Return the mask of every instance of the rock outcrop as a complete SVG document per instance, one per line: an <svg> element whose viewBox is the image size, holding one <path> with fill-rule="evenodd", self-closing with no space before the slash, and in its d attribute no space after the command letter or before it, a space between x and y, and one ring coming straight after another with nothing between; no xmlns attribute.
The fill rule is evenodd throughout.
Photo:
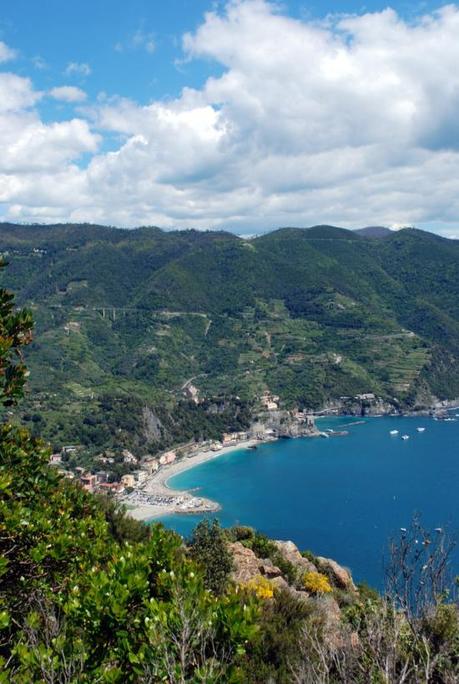
<svg viewBox="0 0 459 684"><path fill-rule="evenodd" d="M252 550L244 546L239 542L229 543L229 549L233 556L234 568L232 575L232 579L239 584L244 584L258 576L261 575L272 581L278 588L288 588L288 584L282 576L281 570L268 559L259 559Z"/></svg>
<svg viewBox="0 0 459 684"><path fill-rule="evenodd" d="M336 561L322 557L317 557L318 569L329 577L332 584L338 588L350 591L357 591L356 587L348 570L339 565Z"/></svg>
<svg viewBox="0 0 459 684"><path fill-rule="evenodd" d="M338 602L340 598L340 592L335 590L343 590L355 593L355 598L358 599L358 591L355 586L349 571L341 566L334 560L321 557L314 557L314 562L302 556L296 545L291 541L276 540L274 543L283 559L294 567L296 576L294 581L290 572L290 579L282 573L281 569L269 559L257 557L253 550L245 546L240 542L229 543L228 547L233 556L234 564L232 579L238 584L246 584L262 576L269 580L274 587L287 591L300 601L309 603L312 609L317 610L322 622L324 636L333 648L339 648L347 641L355 645L358 641L358 637L355 633L351 633L343 626L341 609ZM333 591L309 593L303 585L303 578L306 573L321 573L327 576Z"/></svg>
<svg viewBox="0 0 459 684"><path fill-rule="evenodd" d="M270 430L272 435L276 437L280 437L293 438L305 436L315 436L319 435L319 431L315 426L314 421L309 421L305 419L300 419L295 412L279 409L259 412L256 418L250 428L250 432L254 437L260 434L266 434L266 431Z"/></svg>
<svg viewBox="0 0 459 684"><path fill-rule="evenodd" d="M335 598L331 595L324 595L316 600L316 604L323 618L324 628L324 633L326 634L329 641L334 647L341 645L342 639L341 611Z"/></svg>
<svg viewBox="0 0 459 684"><path fill-rule="evenodd" d="M144 435L147 441L160 441L162 437L162 429L163 427L161 422L157 415L154 413L152 409L148 407L144 407L142 412L142 416L144 428Z"/></svg>
<svg viewBox="0 0 459 684"><path fill-rule="evenodd" d="M317 572L316 566L309 560L303 557L295 544L291 541L287 541L275 540L274 542L277 547L284 558L296 568L299 574L303 574L307 572Z"/></svg>

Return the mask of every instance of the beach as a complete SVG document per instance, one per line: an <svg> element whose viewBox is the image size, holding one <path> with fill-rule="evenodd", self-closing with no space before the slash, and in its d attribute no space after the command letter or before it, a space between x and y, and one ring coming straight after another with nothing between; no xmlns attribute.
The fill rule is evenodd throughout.
<svg viewBox="0 0 459 684"><path fill-rule="evenodd" d="M247 449L261 443L265 440L249 439L230 446L223 447L216 452L209 449L199 449L187 456L169 465L164 466L148 477L141 489L122 498L121 502L126 505L129 515L138 520L149 520L176 513L183 514L214 512L220 509L220 504L203 497L194 496L191 492L174 489L168 485L168 481L174 476L208 461L213 460L237 450ZM161 501L158 503L149 503L150 498Z"/></svg>

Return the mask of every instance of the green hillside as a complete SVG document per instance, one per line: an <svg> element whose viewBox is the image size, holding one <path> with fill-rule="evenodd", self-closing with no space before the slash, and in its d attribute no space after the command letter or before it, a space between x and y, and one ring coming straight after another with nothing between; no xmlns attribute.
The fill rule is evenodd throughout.
<svg viewBox="0 0 459 684"><path fill-rule="evenodd" d="M239 526L223 530L217 521L202 520L187 541L157 523L149 526L134 520L112 499L100 494L96 497L49 465L50 450L24 427L11 424L7 412L21 399L28 369L22 362L22 348L30 342L31 314L17 309L12 295L0 287L0 653L0 684L131 684L207 684L324 683L405 682L409 684L446 684L459 681L459 615L450 564L454 541L442 527L430 532L415 518L390 545L386 565L386 587L383 596L364 585L355 585L350 571L331 559L300 550L292 541L272 540L251 528Z"/></svg>
<svg viewBox="0 0 459 684"><path fill-rule="evenodd" d="M1 276L3 285L16 290L19 302L32 309L36 325L34 341L27 353L32 390L24 411L25 418L56 445L76 441L92 449L124 444L150 450L177 441L221 434L225 428L245 426L258 396L267 389L280 396L282 406L318 409L331 399L370 392L405 408L430 402L433 396L443 399L459 397L459 242L410 228L379 238L331 226L319 226L308 229L284 228L248 241L228 233L188 231L163 232L157 228L126 230L87 225L27 226L0 224L0 250L10 264ZM190 380L205 401L197 406L183 397L183 389ZM150 408L160 424L159 431L148 432L146 414Z"/></svg>

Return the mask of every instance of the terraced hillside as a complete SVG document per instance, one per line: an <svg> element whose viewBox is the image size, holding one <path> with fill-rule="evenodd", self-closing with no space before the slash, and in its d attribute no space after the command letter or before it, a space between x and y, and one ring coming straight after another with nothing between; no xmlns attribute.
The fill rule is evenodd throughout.
<svg viewBox="0 0 459 684"><path fill-rule="evenodd" d="M129 231L95 226L17 226L0 224L0 249L10 264L2 274L3 283L19 293L18 299L32 308L36 322L35 341L28 351L33 391L25 411L28 419L57 445L74 440L96 449L119 443L146 445L170 443L179 438L190 438L245 424L258 396L267 389L279 395L283 406L318 408L330 399L371 392L406 407L430 401L433 395L444 399L459 396L459 242L412 229L377 237L328 226L305 229L285 228L248 241L222 232L181 231L166 233L154 227ZM190 385L198 387L201 405L184 399ZM157 429L145 418L152 413Z"/></svg>

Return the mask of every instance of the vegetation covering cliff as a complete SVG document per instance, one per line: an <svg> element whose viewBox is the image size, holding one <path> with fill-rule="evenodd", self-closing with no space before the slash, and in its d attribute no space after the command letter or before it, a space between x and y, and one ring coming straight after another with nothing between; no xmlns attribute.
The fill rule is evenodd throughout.
<svg viewBox="0 0 459 684"><path fill-rule="evenodd" d="M201 523L187 545L175 534L157 525L149 528L126 517L107 499L97 499L58 475L48 464L49 449L25 429L9 424L6 413L20 397L27 373L21 357L22 347L30 341L31 317L26 311L14 311L12 297L0 289L0 403L3 419L0 431L0 683L80 684L137 682L143 684L207 682L332 684L342 682L454 683L459 675L459 614L447 581L449 543L443 533L430 537L417 522L391 550L390 596L382 597L364 587L356 588L349 573L333 561L301 552L290 542L274 542L246 527L224 531L216 524Z"/></svg>
<svg viewBox="0 0 459 684"><path fill-rule="evenodd" d="M412 229L377 237L328 226L305 229L285 228L248 241L222 232L181 231L166 233L154 227L128 231L87 225L21 226L1 224L0 247L10 264L2 279L17 290L20 302L32 308L36 322L35 338L26 356L32 372L31 391L22 414L34 433L44 434L54 445L77 442L94 451L120 445L154 452L173 443L245 428L257 398L267 389L280 396L282 407L316 408L342 396L371 393L402 408L428 404L434 395L442 399L459 396L459 242ZM200 405L185 395L190 383L199 390ZM144 415L147 406L157 430L151 431Z"/></svg>

